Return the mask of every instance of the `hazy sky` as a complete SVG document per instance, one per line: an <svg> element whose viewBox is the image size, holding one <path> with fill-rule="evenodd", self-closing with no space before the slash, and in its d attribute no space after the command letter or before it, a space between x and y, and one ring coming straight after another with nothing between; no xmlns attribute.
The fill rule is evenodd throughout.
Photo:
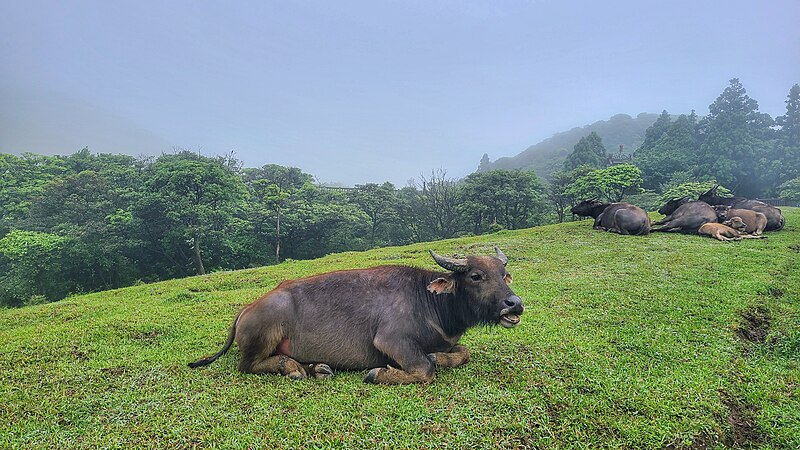
<svg viewBox="0 0 800 450"><path fill-rule="evenodd" d="M800 1L552 1L142 1L69 1L1 0L0 5L0 152L72 153L87 145L92 152L159 154L181 147L211 155L233 151L250 168L272 163L299 167L323 181L347 184L390 181L402 187L408 180L442 167L454 178L473 172L484 152L495 158L514 155L554 133L623 113L658 112L707 114L707 107L736 76L765 113L783 115L788 91L800 78Z"/></svg>

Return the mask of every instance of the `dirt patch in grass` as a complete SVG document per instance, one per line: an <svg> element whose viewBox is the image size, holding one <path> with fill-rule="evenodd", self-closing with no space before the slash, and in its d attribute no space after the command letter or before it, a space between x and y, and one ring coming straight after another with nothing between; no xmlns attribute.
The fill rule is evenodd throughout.
<svg viewBox="0 0 800 450"><path fill-rule="evenodd" d="M724 444L729 447L734 447L738 448L748 444L756 444L764 441L764 437L758 429L755 417L759 410L757 406L753 405L732 397L725 392L721 392L722 402L729 409L728 422L731 430L730 435L725 437Z"/></svg>
<svg viewBox="0 0 800 450"><path fill-rule="evenodd" d="M89 359L89 357L88 352L85 352L79 349L78 346L73 346L72 350L70 352L71 355L76 359L80 361L85 361Z"/></svg>
<svg viewBox="0 0 800 450"><path fill-rule="evenodd" d="M692 438L690 446L670 444L666 446L664 450L710 450L718 447L719 440L713 435L707 432L703 432Z"/></svg>
<svg viewBox="0 0 800 450"><path fill-rule="evenodd" d="M771 320L771 317L766 309L758 307L745 311L742 315L742 321L735 329L736 336L745 341L757 343L764 343L769 332Z"/></svg>
<svg viewBox="0 0 800 450"><path fill-rule="evenodd" d="M116 367L102 368L101 371L102 372L107 375L114 376L119 376L124 374L127 372L127 368L123 366L118 366Z"/></svg>
<svg viewBox="0 0 800 450"><path fill-rule="evenodd" d="M148 343L152 343L158 340L162 336L163 332L156 330L149 330L147 331L141 331L131 332L129 335L130 338L134 340L147 342Z"/></svg>

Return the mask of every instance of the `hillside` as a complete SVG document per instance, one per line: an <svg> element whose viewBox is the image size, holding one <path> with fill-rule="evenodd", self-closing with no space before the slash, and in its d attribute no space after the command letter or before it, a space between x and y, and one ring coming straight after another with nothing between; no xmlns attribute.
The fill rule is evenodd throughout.
<svg viewBox="0 0 800 450"><path fill-rule="evenodd" d="M766 239L724 243L696 236L656 234L645 237L625 237L592 230L589 220L476 237L334 255L311 261L288 261L276 266L215 274L74 297L52 304L0 311L0 448L453 448L720 448L725 447L800 448L800 209L786 208L788 227ZM387 263L435 267L426 251L490 254L496 244L509 256L515 291L527 302L521 325L511 330L498 327L472 329L461 341L472 349L472 361L463 367L439 370L432 385L376 386L362 383L366 371L340 373L331 380L292 381L284 377L243 375L236 371L238 348L208 367L192 370L185 364L220 348L236 311L285 279L336 269L364 267Z"/></svg>
<svg viewBox="0 0 800 450"><path fill-rule="evenodd" d="M563 161L580 139L594 131L600 136L607 150L612 153L618 152L619 144L624 145L624 153L631 154L643 142L645 130L658 119L658 114L641 113L634 118L625 114L618 114L607 120L603 120L581 127L577 127L565 132L558 133L553 136L527 148L527 149L513 157L502 157L497 160L481 166L478 171L498 169L532 169L541 177L548 178L554 172L562 169Z"/></svg>

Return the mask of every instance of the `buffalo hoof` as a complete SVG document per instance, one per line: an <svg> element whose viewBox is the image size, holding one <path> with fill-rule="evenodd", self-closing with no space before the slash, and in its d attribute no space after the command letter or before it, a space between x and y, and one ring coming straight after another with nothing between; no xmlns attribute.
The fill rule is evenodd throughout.
<svg viewBox="0 0 800 450"><path fill-rule="evenodd" d="M371 370L370 370L367 375L364 379L364 382L367 383L375 384L376 382L376 378L378 374L381 369L379 368L375 368Z"/></svg>
<svg viewBox="0 0 800 450"><path fill-rule="evenodd" d="M333 370L326 364L319 363L321 364L314 364L310 366L310 371L314 376L315 378L320 379L331 379L334 375Z"/></svg>
<svg viewBox="0 0 800 450"><path fill-rule="evenodd" d="M306 375L301 371L294 371L287 374L288 377L293 380L301 380L306 378Z"/></svg>

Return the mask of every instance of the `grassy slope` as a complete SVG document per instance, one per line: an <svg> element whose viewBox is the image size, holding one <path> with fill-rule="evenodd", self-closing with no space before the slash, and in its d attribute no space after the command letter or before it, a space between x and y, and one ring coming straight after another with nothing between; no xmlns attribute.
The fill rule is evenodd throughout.
<svg viewBox="0 0 800 450"><path fill-rule="evenodd" d="M800 226L800 209L786 208L788 227L764 240L723 243L694 236L657 234L646 237L623 237L591 230L588 221L412 246L333 255L318 260L289 262L273 267L221 273L76 297L52 304L0 312L0 447L148 447L363 448L388 447L463 448L708 448L753 444L766 448L800 448ZM489 253L496 243L510 256L515 291L525 299L528 310L517 329L477 328L462 339L472 350L472 361L462 368L441 370L431 385L386 387L362 384L363 372L340 373L334 380L293 382L283 377L242 375L236 372L237 348L207 368L190 370L186 363L220 348L235 312L282 280L330 270L394 263L433 267L426 250L431 246L440 253ZM760 316L769 315L769 330L765 343L742 341L746 312L752 312L751 328L758 328Z"/></svg>

